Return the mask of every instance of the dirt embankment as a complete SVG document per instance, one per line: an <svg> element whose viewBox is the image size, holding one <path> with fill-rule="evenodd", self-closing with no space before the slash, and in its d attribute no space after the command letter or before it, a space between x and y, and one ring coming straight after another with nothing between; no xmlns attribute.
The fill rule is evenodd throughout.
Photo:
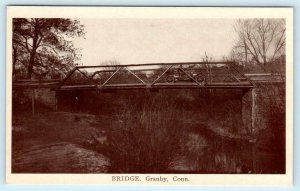
<svg viewBox="0 0 300 191"><path fill-rule="evenodd" d="M24 117L14 120L13 129L13 137L12 142L13 146L12 155L12 172L21 172L29 173L33 172L42 173L49 173L53 172L58 173L79 173L83 172L87 173L91 172L96 173L106 172L106 167L108 164L108 159L102 155L93 151L80 147L80 143L90 139L93 136L101 137L101 123L98 123L94 115L76 113L54 112L37 115L33 117Z"/></svg>

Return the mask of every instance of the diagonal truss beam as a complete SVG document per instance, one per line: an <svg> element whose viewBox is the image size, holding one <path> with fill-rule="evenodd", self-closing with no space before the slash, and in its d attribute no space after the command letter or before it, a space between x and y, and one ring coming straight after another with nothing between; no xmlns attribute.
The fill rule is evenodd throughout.
<svg viewBox="0 0 300 191"><path fill-rule="evenodd" d="M185 74L191 79L195 82L200 86L204 85L200 83L189 74L181 68L178 69L181 71Z"/></svg>
<svg viewBox="0 0 300 191"><path fill-rule="evenodd" d="M140 81L145 85L147 84L139 77L133 72L126 67L125 66L125 70L126 70L130 73Z"/></svg>
<svg viewBox="0 0 300 191"><path fill-rule="evenodd" d="M106 81L101 85L104 86L114 77L112 76L115 76L119 71L124 70L129 71L127 72L133 75L133 76L145 85L147 84L142 80L142 79L129 69L126 67L119 67ZM95 76L94 74L93 77Z"/></svg>
<svg viewBox="0 0 300 191"><path fill-rule="evenodd" d="M83 72L79 69L77 67L77 71L79 71L82 75L86 77L87 80L88 78L89 82L91 80L89 76L88 76Z"/></svg>
<svg viewBox="0 0 300 191"><path fill-rule="evenodd" d="M77 69L77 67L76 67L72 69L63 80L60 85L60 87L64 85L65 83L72 75Z"/></svg>
<svg viewBox="0 0 300 191"><path fill-rule="evenodd" d="M240 81L228 68L227 66L226 68L226 72L233 78L238 82L240 82Z"/></svg>
<svg viewBox="0 0 300 191"><path fill-rule="evenodd" d="M111 80L113 76L114 76L124 67L119 67L106 81L101 85L104 86Z"/></svg>
<svg viewBox="0 0 300 191"><path fill-rule="evenodd" d="M172 65L166 69L162 74L151 83L151 86L155 84L159 79L167 73L167 71L168 71L175 65Z"/></svg>

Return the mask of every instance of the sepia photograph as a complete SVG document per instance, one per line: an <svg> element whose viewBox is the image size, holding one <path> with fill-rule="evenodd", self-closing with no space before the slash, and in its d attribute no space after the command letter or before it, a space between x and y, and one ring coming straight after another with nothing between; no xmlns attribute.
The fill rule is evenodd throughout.
<svg viewBox="0 0 300 191"><path fill-rule="evenodd" d="M287 97L292 96L287 94L287 79L291 79L287 70L292 67L291 52L292 45L287 39L287 34L293 29L287 27L287 16L251 16L217 17L185 16L181 17L163 16L164 7L159 10L162 16L144 17L138 14L130 15L130 8L118 8L131 16L95 16L95 14L107 14L104 7L92 10L89 16L69 14L72 9L63 14L50 14L41 12L37 15L24 12L17 14L18 8L10 7L8 21L8 68L10 98L8 137L8 172L12 175L79 174L110 175L109 182L191 182L189 175L283 175L290 174L290 166L286 166L292 154L292 145L287 145L287 139L291 138L292 126L287 125L287 104ZM177 11L189 14L189 8L173 8ZM201 15L201 10L191 10Z"/></svg>

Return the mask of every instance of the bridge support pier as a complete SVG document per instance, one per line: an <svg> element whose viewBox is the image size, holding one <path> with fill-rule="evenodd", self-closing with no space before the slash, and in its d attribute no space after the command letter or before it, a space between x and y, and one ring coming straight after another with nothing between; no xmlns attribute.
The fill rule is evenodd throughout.
<svg viewBox="0 0 300 191"><path fill-rule="evenodd" d="M251 133L253 133L255 126L255 115L256 99L256 92L254 88L252 88L251 91Z"/></svg>
<svg viewBox="0 0 300 191"><path fill-rule="evenodd" d="M256 110L255 112L256 104L256 92L255 88L252 88L251 91L251 136L253 136L255 128L255 114ZM251 173L256 173L256 149L255 142L254 140L251 144L252 150L252 170L253 172Z"/></svg>

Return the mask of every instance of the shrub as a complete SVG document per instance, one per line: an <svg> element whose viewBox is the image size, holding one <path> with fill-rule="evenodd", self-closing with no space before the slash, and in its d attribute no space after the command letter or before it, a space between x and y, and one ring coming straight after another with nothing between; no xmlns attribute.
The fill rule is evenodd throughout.
<svg viewBox="0 0 300 191"><path fill-rule="evenodd" d="M177 107L175 102L165 97L157 95L151 98L150 98L148 102L144 103L141 110L136 110L137 106L133 105L125 105L117 115L117 119L105 132L107 139L106 143L97 148L110 159L110 172L131 173L162 173L168 171L168 170L182 152L184 137L183 129L184 131L183 123L180 117L182 112Z"/></svg>

